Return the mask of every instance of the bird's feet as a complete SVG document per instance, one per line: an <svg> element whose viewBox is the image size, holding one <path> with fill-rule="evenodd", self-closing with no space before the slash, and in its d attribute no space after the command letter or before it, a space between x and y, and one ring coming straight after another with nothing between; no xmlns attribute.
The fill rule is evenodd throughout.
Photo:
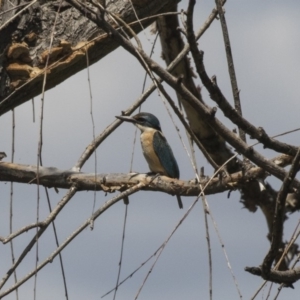
<svg viewBox="0 0 300 300"><path fill-rule="evenodd" d="M147 174L146 172L146 177L152 177L151 182L155 180L155 179L161 175L161 174L153 172L148 172Z"/></svg>

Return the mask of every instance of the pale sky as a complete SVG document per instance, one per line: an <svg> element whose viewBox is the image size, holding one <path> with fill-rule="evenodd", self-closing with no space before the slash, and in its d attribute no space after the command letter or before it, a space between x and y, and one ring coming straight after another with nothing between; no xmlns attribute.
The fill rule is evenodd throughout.
<svg viewBox="0 0 300 300"><path fill-rule="evenodd" d="M300 127L298 110L300 89L299 49L300 5L297 1L231 1L226 4L226 13L244 116L256 126L263 126L267 133L273 135ZM154 268L139 297L143 300L162 299L209 299L208 254L202 205L199 201L196 206L171 239ZM112 207L96 220L94 230L86 229L62 252L67 280L69 300L98 299L116 284L125 207L122 201ZM56 87L45 94L43 146L43 166L71 169L93 137L90 110L90 98L86 69ZM206 197L223 241L243 299L250 299L263 282L259 277L255 277L244 271L245 266L258 266L262 261L269 247L267 226L264 218L259 210L254 214L242 208L238 192L232 192L229 200L226 193ZM141 192L130 197L121 280L142 264L166 239L195 199L183 197L184 210L178 210L176 198L162 193ZM140 96L144 77L144 70L130 54L120 48L89 68L90 72L96 135L100 133ZM131 124L123 123L97 150L97 173L129 173L135 128ZM35 97L35 123L33 123L32 103L28 102L16 109L16 163L36 165L38 144L40 97ZM199 42L199 48L205 51L204 60L209 76L216 75L219 85L229 101L233 103L221 30L219 21L215 21ZM179 165L182 180L194 179L193 169L170 118L160 97L155 91L143 106L142 111L154 113L160 120L162 129L172 148ZM69 203L55 221L61 243L91 215L95 195L91 192L79 192ZM236 289L211 221L209 221L213 261L213 299L239 299ZM14 230L36 221L37 186L33 185L14 184ZM58 257L39 273L37 281L37 300L65 299ZM152 264L152 260L118 289L117 299L127 300L134 298ZM0 236L6 236L9 230L9 209L10 183L1 183ZM11 111L0 118L1 151L5 151L8 156L5 161L11 161ZM39 243L39 263L48 257L56 248L51 227L50 227ZM195 16L195 30L205 21L214 6L214 1L197 1ZM134 155L133 170L142 173L149 172L138 139ZM35 267L35 247L17 270L18 279L24 276ZM2 277L11 264L9 245L0 245ZM35 232L31 231L14 240L15 256L19 255ZM19 299L33 299L33 278L19 289ZM285 228L285 240L289 239L300 217L296 213L290 216ZM295 290L284 289L278 299L296 299L300 283L295 283ZM43 187L41 188L40 221L49 214ZM197 151L197 166L204 166L206 175L212 175L212 170L201 153ZM150 49L154 37L147 31L139 35L146 50ZM96 209L114 195L97 192L96 197ZM61 189L57 195L51 188L50 193L52 208L67 192ZM298 146L299 132L279 139ZM85 172L94 172L94 157L81 170ZM229 128L234 129L234 125L225 119L219 109L217 115ZM180 133L189 150L184 131L178 119L174 116L175 123L181 128ZM202 88L204 101L212 106L216 106ZM281 183L273 178L267 179L278 190ZM266 299L269 286L255 299ZM154 53L155 59L161 62L159 44ZM263 151L268 158L275 157L275 153L271 151ZM272 291L272 300L279 286L274 285ZM182 1L180 8L186 9L187 1ZM4 299L16 299L14 292ZM12 276L4 290L14 282ZM112 293L103 299L113 299Z"/></svg>

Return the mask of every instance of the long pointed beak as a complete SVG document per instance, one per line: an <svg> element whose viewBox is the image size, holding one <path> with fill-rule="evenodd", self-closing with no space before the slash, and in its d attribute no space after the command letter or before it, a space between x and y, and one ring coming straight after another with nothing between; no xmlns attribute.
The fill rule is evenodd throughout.
<svg viewBox="0 0 300 300"><path fill-rule="evenodd" d="M136 122L136 121L133 117L129 116L114 116L117 118L123 121L130 122L135 124Z"/></svg>

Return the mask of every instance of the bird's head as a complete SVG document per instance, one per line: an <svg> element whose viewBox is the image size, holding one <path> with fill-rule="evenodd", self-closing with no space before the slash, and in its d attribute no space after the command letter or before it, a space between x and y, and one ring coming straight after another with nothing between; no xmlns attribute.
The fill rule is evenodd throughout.
<svg viewBox="0 0 300 300"><path fill-rule="evenodd" d="M128 122L130 122L137 126L142 132L148 129L153 129L161 131L160 123L156 116L150 113L146 113L142 112L143 113L140 113L131 117L132 116L116 116L116 118Z"/></svg>

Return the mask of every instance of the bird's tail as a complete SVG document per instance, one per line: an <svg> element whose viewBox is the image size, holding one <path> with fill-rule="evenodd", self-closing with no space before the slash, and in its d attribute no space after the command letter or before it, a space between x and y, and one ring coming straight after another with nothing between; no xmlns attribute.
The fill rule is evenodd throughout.
<svg viewBox="0 0 300 300"><path fill-rule="evenodd" d="M180 195L176 195L178 203L180 209L184 208L183 207L182 201Z"/></svg>

